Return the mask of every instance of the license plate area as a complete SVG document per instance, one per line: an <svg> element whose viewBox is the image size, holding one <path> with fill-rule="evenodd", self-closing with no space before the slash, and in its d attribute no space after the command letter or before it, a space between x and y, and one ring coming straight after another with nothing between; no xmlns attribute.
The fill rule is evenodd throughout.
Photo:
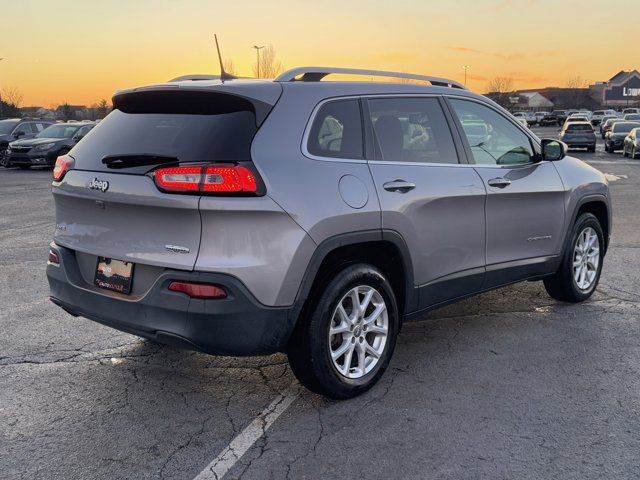
<svg viewBox="0 0 640 480"><path fill-rule="evenodd" d="M104 257L98 257L98 260L94 279L94 283L97 287L125 294L129 294L131 290L134 263L121 261Z"/></svg>

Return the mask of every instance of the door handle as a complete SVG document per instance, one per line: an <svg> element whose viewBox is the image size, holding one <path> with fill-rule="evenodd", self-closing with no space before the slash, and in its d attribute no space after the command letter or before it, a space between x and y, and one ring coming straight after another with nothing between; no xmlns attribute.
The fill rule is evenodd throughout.
<svg viewBox="0 0 640 480"><path fill-rule="evenodd" d="M398 179L393 181L384 183L383 186L384 189L390 192L394 192L405 193L415 188L417 186L413 183Z"/></svg>
<svg viewBox="0 0 640 480"><path fill-rule="evenodd" d="M504 188L511 184L511 180L508 179L503 177L498 177L488 180L488 182L487 182L489 186L499 188Z"/></svg>

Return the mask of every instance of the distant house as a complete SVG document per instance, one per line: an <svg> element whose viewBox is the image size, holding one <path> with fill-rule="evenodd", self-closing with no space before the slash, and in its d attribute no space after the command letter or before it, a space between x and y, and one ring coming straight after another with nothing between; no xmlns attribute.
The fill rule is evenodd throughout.
<svg viewBox="0 0 640 480"><path fill-rule="evenodd" d="M85 117L85 113L87 109L85 105L74 105L64 104L57 107L55 111L55 115L56 119L61 120L81 120Z"/></svg>
<svg viewBox="0 0 640 480"><path fill-rule="evenodd" d="M28 107L24 107L20 108L20 112L22 117L26 117L35 118L52 121L56 119L56 115L55 111L38 106L32 106Z"/></svg>

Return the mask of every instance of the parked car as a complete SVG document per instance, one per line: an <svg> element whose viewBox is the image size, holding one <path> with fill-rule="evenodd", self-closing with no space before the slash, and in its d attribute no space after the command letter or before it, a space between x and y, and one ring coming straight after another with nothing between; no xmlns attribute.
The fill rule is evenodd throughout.
<svg viewBox="0 0 640 480"><path fill-rule="evenodd" d="M567 145L569 148L585 148L590 152L595 152L596 148L596 135L590 122L572 122L565 124L558 138Z"/></svg>
<svg viewBox="0 0 640 480"><path fill-rule="evenodd" d="M628 114L640 114L640 108L627 108L622 111L621 116L623 117Z"/></svg>
<svg viewBox="0 0 640 480"><path fill-rule="evenodd" d="M35 119L24 119L17 118L11 119L0 120L0 166L5 167L7 161L5 153L9 143L17 139L25 139L32 138L51 124L53 122Z"/></svg>
<svg viewBox="0 0 640 480"><path fill-rule="evenodd" d="M561 110L555 110L545 115L544 115L540 121L540 126L556 125L561 126L566 118L566 112Z"/></svg>
<svg viewBox="0 0 640 480"><path fill-rule="evenodd" d="M540 112L535 112L535 123L538 125L540 125L543 118L551 112L543 111L538 111Z"/></svg>
<svg viewBox="0 0 640 480"><path fill-rule="evenodd" d="M617 117L615 118L611 118L606 120L601 124L601 128L600 130L602 139L605 139L606 133L610 131L613 125L618 122L624 121L624 120Z"/></svg>
<svg viewBox="0 0 640 480"><path fill-rule="evenodd" d="M629 156L633 159L637 159L640 154L640 128L633 128L625 138L623 146L623 156L625 157Z"/></svg>
<svg viewBox="0 0 640 480"><path fill-rule="evenodd" d="M563 128L572 123L583 123L585 122L590 123L589 119L584 115L574 114L567 118L563 125Z"/></svg>
<svg viewBox="0 0 640 480"><path fill-rule="evenodd" d="M22 169L27 169L33 166L53 166L58 156L68 153L74 145L82 139L94 126L92 123L64 123L51 125L30 139L18 140L10 143L6 153L6 166L17 166Z"/></svg>
<svg viewBox="0 0 640 480"><path fill-rule="evenodd" d="M602 123L604 119L609 118L617 118L616 112L612 110L597 110L592 113L591 120L592 125L597 126Z"/></svg>
<svg viewBox="0 0 640 480"><path fill-rule="evenodd" d="M624 140L631 130L640 126L640 122L627 122L629 121L624 121L615 122L605 136L605 152L612 153L623 148Z"/></svg>
<svg viewBox="0 0 640 480"><path fill-rule="evenodd" d="M529 111L523 111L521 112L514 112L514 117L524 119L527 123L529 125L533 125L537 123L537 119L534 113Z"/></svg>
<svg viewBox="0 0 640 480"><path fill-rule="evenodd" d="M626 121L640 121L640 114L628 113L629 114L625 114L623 118Z"/></svg>
<svg viewBox="0 0 640 480"><path fill-rule="evenodd" d="M212 354L241 355L286 352L295 375L311 390L335 398L351 398L374 386L389 364L401 323L457 299L522 280L541 280L552 297L569 303L587 300L596 288L609 242L611 211L607 181L601 172L566 154L566 146L554 139L540 140L495 103L451 80L400 73L314 67L286 71L275 80L186 80L115 93L113 110L91 133L57 161L52 185L56 229L47 264L51 300L64 310L143 337ZM432 85L319 81L330 74L403 77L429 81ZM336 121L340 136L327 143L324 135ZM473 130L468 135L461 119Z"/></svg>

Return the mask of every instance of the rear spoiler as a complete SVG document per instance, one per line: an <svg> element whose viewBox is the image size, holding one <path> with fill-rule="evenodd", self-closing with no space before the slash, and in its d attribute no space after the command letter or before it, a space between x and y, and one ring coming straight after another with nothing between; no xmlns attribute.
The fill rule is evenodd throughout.
<svg viewBox="0 0 640 480"><path fill-rule="evenodd" d="M256 126L260 126L273 108L279 97L281 92L275 97L273 103L232 92L225 88L191 88L178 85L158 85L119 91L113 96L112 101L114 108L127 113L165 113L201 115L229 113L239 111L253 111L256 118Z"/></svg>

